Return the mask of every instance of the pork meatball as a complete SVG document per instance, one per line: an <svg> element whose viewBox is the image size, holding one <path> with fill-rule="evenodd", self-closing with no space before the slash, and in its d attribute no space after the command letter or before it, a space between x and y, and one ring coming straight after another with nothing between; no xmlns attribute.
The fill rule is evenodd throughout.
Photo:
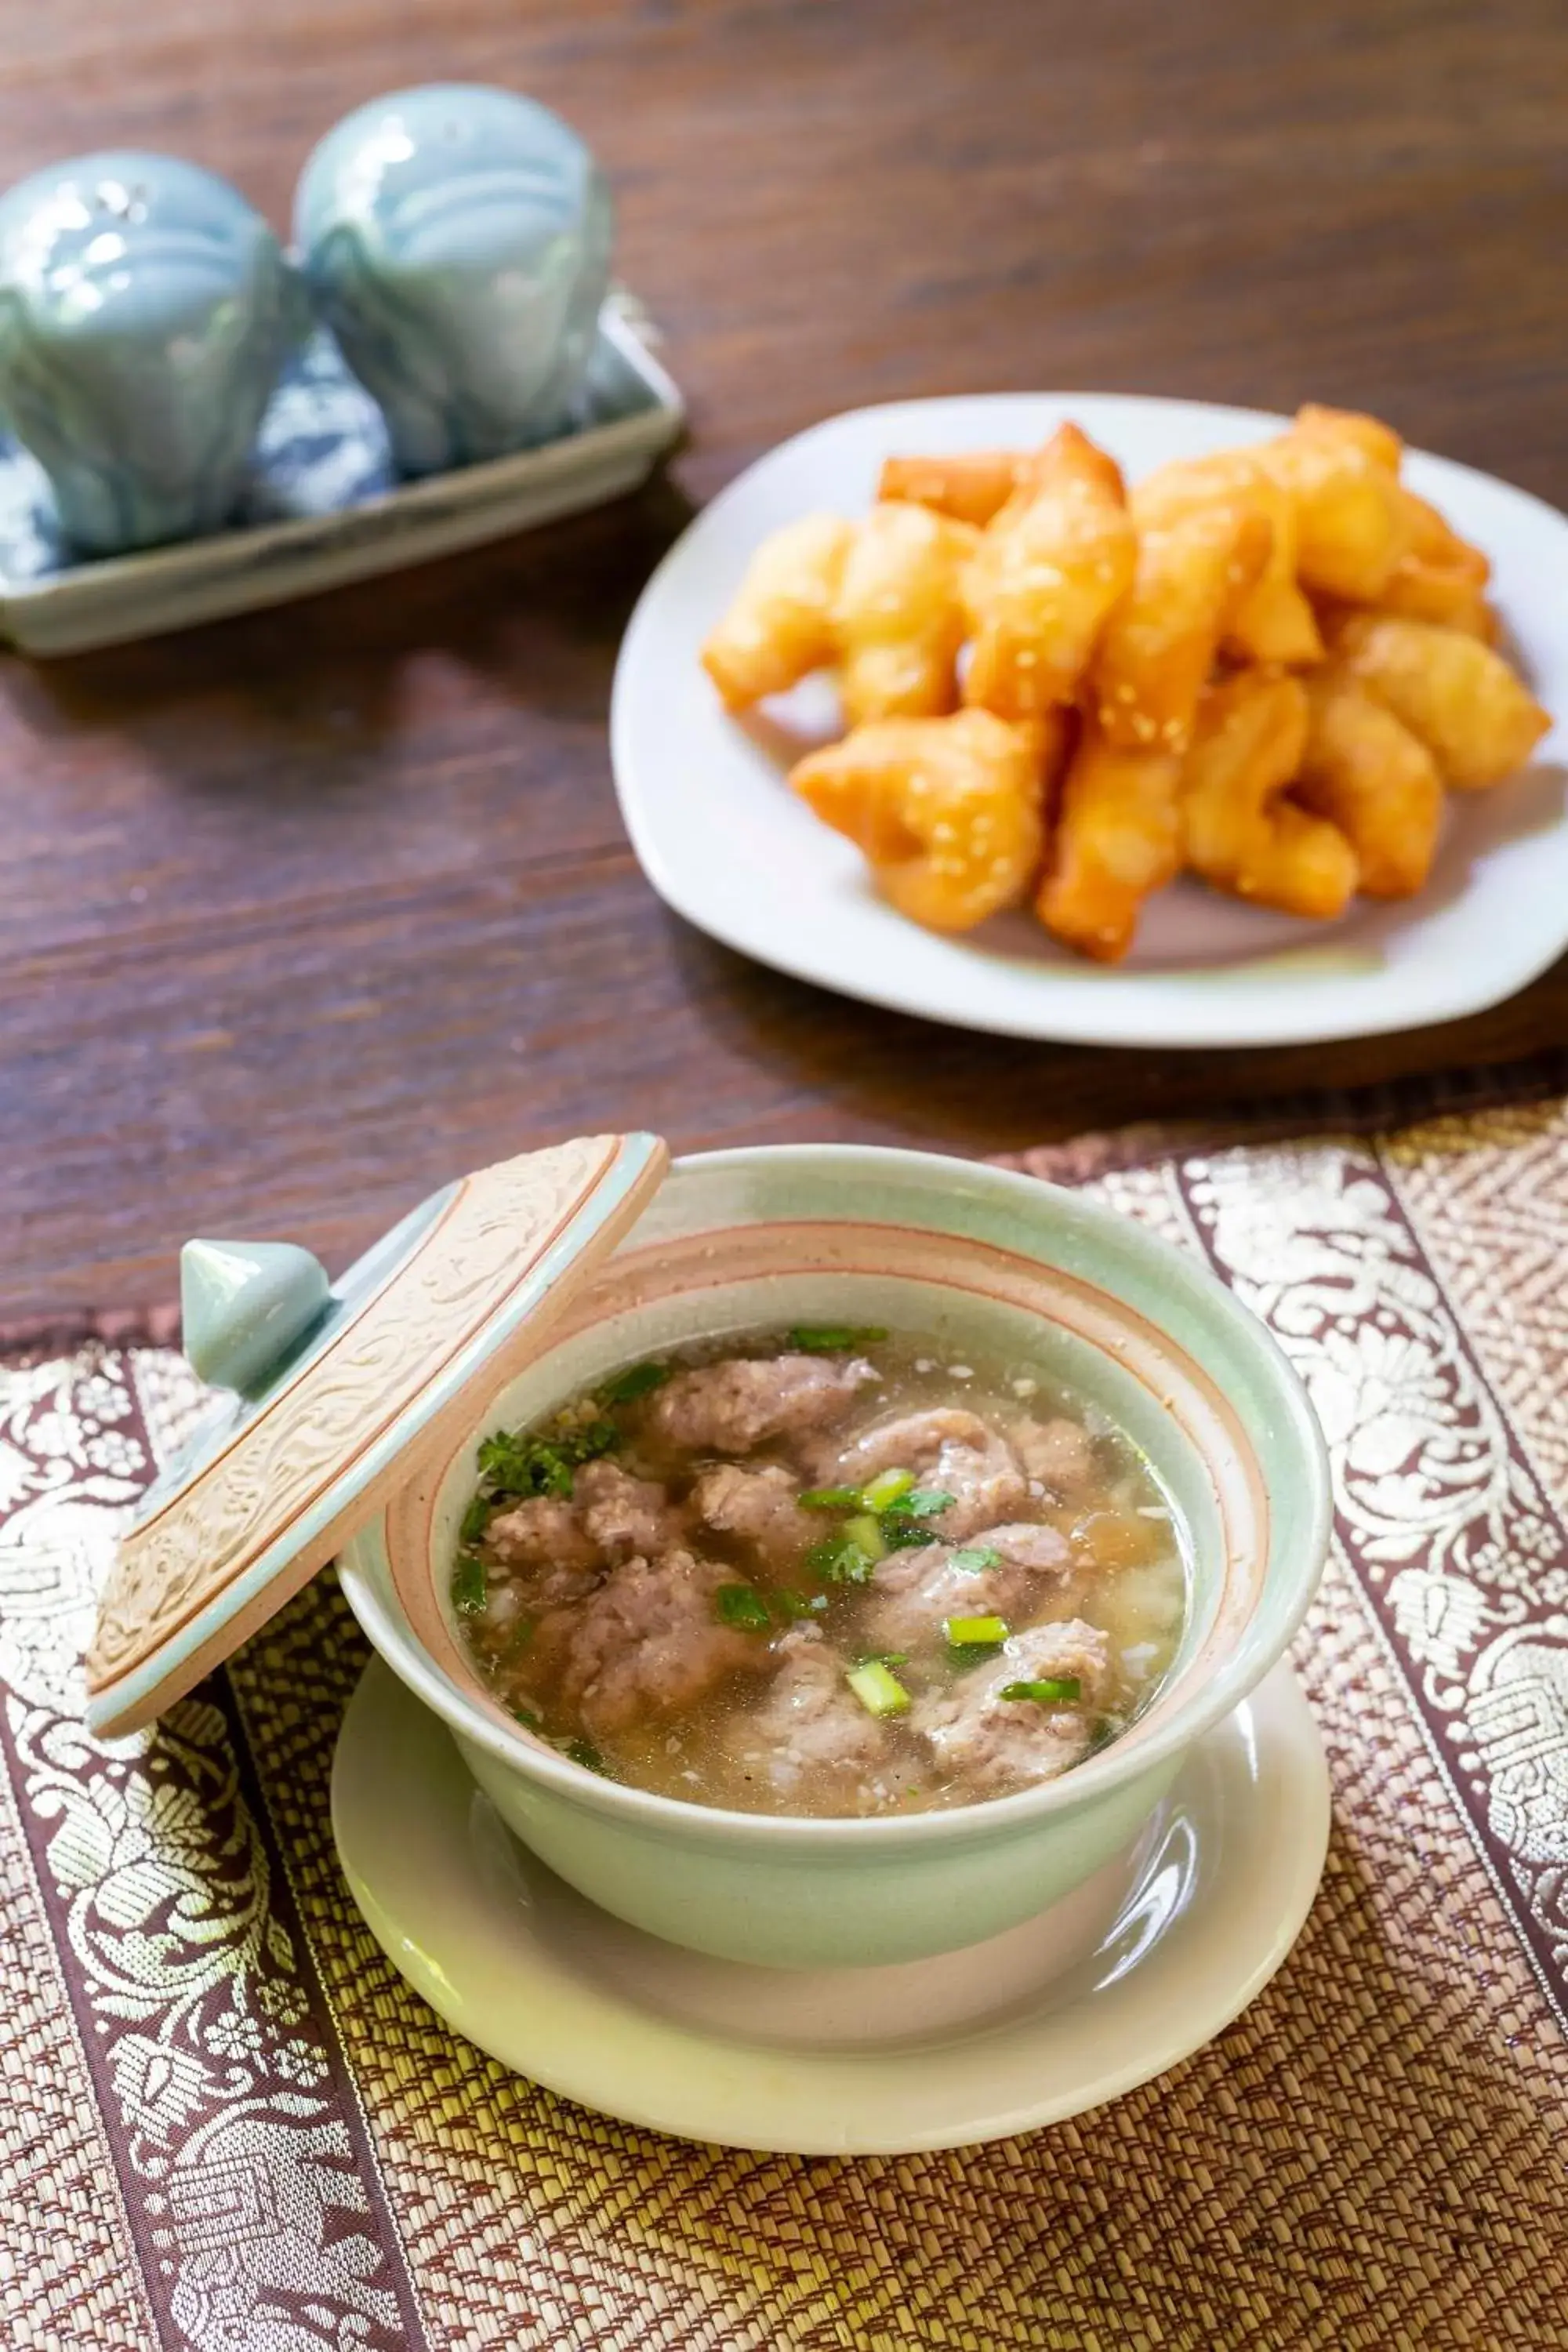
<svg viewBox="0 0 1568 2352"><path fill-rule="evenodd" d="M839 1453L833 1476L843 1484L859 1486L887 1469L902 1468L915 1473L921 1486L951 1495L952 1503L931 1520L932 1533L945 1541L967 1542L979 1528L1012 1521L1026 1502L1026 1480L1008 1444L974 1413L963 1408L941 1407L904 1415L873 1428Z"/></svg>
<svg viewBox="0 0 1568 2352"><path fill-rule="evenodd" d="M1011 1625L1026 1622L1072 1562L1071 1547L1057 1530L1029 1522L980 1530L964 1546L930 1545L891 1552L874 1570L866 1622L872 1639L890 1649L912 1649L942 1639L945 1621L951 1617L996 1615ZM980 1566L964 1555L994 1552L994 1559Z"/></svg>
<svg viewBox="0 0 1568 2352"><path fill-rule="evenodd" d="M767 1442L831 1428L842 1420L860 1391L879 1376L864 1360L786 1353L765 1359L733 1359L677 1373L652 1399L647 1412L649 1430L667 1445L680 1450L743 1456Z"/></svg>
<svg viewBox="0 0 1568 2352"><path fill-rule="evenodd" d="M561 1696L596 1737L614 1735L639 1720L689 1708L728 1673L758 1669L767 1663L767 1645L756 1635L726 1625L716 1613L716 1594L734 1579L732 1570L677 1549L650 1560L637 1555L620 1566L579 1608L564 1640Z"/></svg>
<svg viewBox="0 0 1568 2352"><path fill-rule="evenodd" d="M960 1777L974 1795L994 1796L1056 1777L1084 1758L1092 1742L1099 1699L1110 1675L1107 1635L1079 1619L1033 1627L1007 1641L994 1664L973 1669L949 1689L921 1701L910 1721L942 1773ZM1016 1683L1073 1679L1080 1685L1078 1698L1055 1704L1025 1697L1006 1698L1002 1694Z"/></svg>
<svg viewBox="0 0 1568 2352"><path fill-rule="evenodd" d="M799 1507L800 1483L789 1471L777 1464L752 1469L726 1463L705 1473L696 1481L691 1496L692 1507L706 1527L751 1545L769 1568L782 1568L795 1562L807 1546L822 1538L823 1522Z"/></svg>
<svg viewBox="0 0 1568 2352"><path fill-rule="evenodd" d="M814 1624L794 1626L776 1645L777 1672L761 1705L747 1717L747 1729L756 1744L745 1753L769 1778L775 1791L787 1801L806 1789L819 1793L827 1783L848 1808L868 1810L882 1794L889 1760L890 1735L887 1722L868 1713L847 1685L847 1661Z"/></svg>

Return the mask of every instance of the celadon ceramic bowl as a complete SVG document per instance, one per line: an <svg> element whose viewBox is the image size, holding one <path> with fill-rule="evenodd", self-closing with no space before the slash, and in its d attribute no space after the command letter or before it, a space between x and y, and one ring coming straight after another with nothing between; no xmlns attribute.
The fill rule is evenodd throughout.
<svg viewBox="0 0 1568 2352"><path fill-rule="evenodd" d="M1258 1322L1194 1260L1098 1204L1028 1178L936 1156L844 1146L742 1150L678 1161L655 1202L467 1441L356 1537L340 1564L346 1597L375 1649L449 1727L474 1776L516 1835L552 1869L605 1909L676 1944L764 1967L868 1965L915 1959L984 1939L1041 1912L1132 1846L1194 1740L1253 1691L1297 1629L1319 1579L1330 1527L1330 1487L1321 1438L1299 1381ZM1030 1360L1107 1413L1142 1448L1184 1524L1191 1557L1191 1604L1176 1660L1150 1706L1120 1739L1058 1780L1019 1794L911 1818L815 1819L745 1814L684 1803L595 1776L526 1732L488 1695L467 1663L447 1592L459 1519L476 1486L478 1441L494 1427L528 1424L612 1370L702 1337L827 1319L931 1332L953 1348Z"/></svg>

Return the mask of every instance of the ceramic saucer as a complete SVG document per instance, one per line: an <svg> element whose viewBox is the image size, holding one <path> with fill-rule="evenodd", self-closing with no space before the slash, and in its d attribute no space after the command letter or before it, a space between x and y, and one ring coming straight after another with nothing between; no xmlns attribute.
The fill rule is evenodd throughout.
<svg viewBox="0 0 1568 2352"><path fill-rule="evenodd" d="M1322 1871L1330 1814L1327 1768L1315 1722L1287 1667L1278 1667L1250 1700L1197 1744L1139 1845L1050 1912L985 1943L930 1961L883 1969L799 1972L747 1968L688 1952L622 1924L572 1891L514 1841L469 1777L442 1724L376 1658L346 1711L334 1763L331 1807L338 1850L356 1904L390 1960L454 2028L517 2073L606 2114L699 2141L795 2154L900 2153L1000 2138L1085 2111L1162 2073L1210 2039L1252 2000L1284 1960L1304 1920Z"/></svg>

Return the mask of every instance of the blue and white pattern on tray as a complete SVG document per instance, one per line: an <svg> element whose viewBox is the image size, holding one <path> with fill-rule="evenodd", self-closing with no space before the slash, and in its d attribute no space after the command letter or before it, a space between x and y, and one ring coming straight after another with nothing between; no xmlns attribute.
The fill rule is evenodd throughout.
<svg viewBox="0 0 1568 2352"><path fill-rule="evenodd" d="M400 485L382 411L348 370L331 335L320 329L286 369L264 416L251 472L231 525L239 530L344 512L396 490ZM92 561L78 557L63 541L50 487L39 463L15 441L0 433L0 579L9 591L38 583ZM647 407L648 393L608 341L601 341L572 409L563 439Z"/></svg>
<svg viewBox="0 0 1568 2352"><path fill-rule="evenodd" d="M250 471L231 521L233 529L324 514L359 505L395 487L386 429L379 409L346 368L330 337L319 331L286 369L265 414ZM0 435L0 572L9 584L38 582L93 559L79 557L64 542L49 482L38 462L16 442Z"/></svg>

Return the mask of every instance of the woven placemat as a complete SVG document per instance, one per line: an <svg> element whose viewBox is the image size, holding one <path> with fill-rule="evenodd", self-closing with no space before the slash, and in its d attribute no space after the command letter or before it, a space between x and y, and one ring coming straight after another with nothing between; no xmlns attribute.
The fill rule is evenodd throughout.
<svg viewBox="0 0 1568 2352"><path fill-rule="evenodd" d="M383 1960L349 1902L330 1843L326 1785L336 1727L365 1652L329 1580L308 1591L154 1733L100 1746L81 1730L80 1659L118 1523L189 1418L194 1391L164 1329L110 1328L22 1349L0 1378L0 1867L6 1933L0 1946L0 2309L6 2345L66 2352L479 2352L479 2347L877 2352L890 2347L1363 2352L1568 2344L1564 2151L1568 2079L1568 1108L1555 1099L1446 1113L1380 1132L1181 1144L1147 1133L1031 1157L1202 1255L1268 1322L1304 1373L1334 1451L1339 1507L1334 1556L1294 1657L1329 1744L1336 1821L1322 1893L1287 1966L1236 2025L1174 2073L1080 2120L991 2147L911 2158L805 2161L704 2150L609 2123L509 2075L447 2032Z"/></svg>

